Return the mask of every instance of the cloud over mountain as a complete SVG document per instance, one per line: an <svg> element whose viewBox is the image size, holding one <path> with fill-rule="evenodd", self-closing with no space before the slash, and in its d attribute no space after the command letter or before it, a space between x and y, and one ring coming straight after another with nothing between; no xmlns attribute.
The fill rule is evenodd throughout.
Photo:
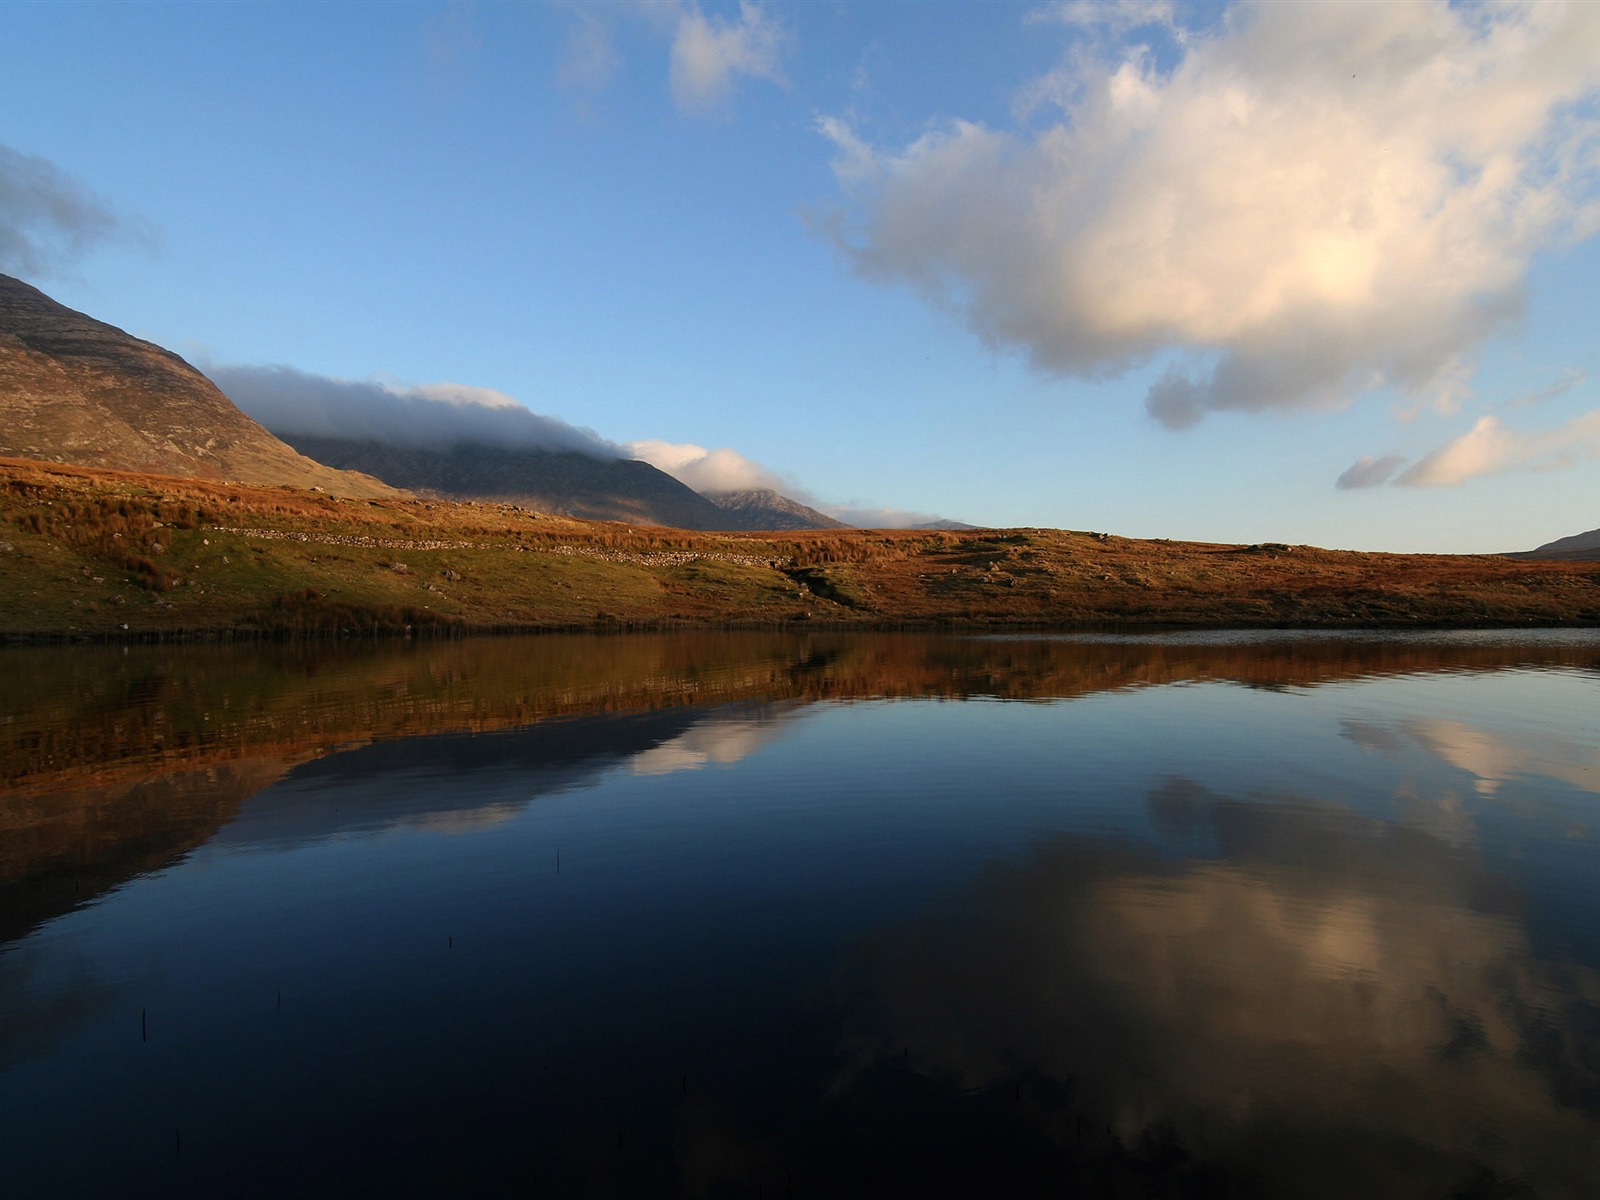
<svg viewBox="0 0 1600 1200"><path fill-rule="evenodd" d="M1164 5L1062 7L1052 10L1077 36L1064 67L1024 89L1022 119L1013 131L958 119L897 150L875 148L838 117L819 122L836 149L835 174L849 201L827 227L855 271L869 281L908 286L959 316L989 346L1020 349L1042 371L1105 379L1163 354L1172 358L1145 398L1150 415L1171 428L1189 427L1209 413L1336 405L1369 388L1389 386L1448 411L1468 388L1476 348L1518 314L1531 258L1588 236L1600 226L1596 98L1600 91L1600 5L1573 3L1282 4L1245 0L1207 32L1177 28ZM1104 32L1143 32L1149 45L1114 50ZM1096 30L1097 13L1121 28Z"/></svg>
<svg viewBox="0 0 1600 1200"><path fill-rule="evenodd" d="M275 433L379 442L390 445L444 449L464 443L498 447L570 450L601 458L624 457L624 450L590 431L532 411L511 397L490 389L448 382L407 386L369 381L351 381L316 375L285 366L210 366L205 372L240 409Z"/></svg>
<svg viewBox="0 0 1600 1200"><path fill-rule="evenodd" d="M696 491L703 493L733 492L760 489L783 490L786 486L777 474L728 448L709 449L695 444L677 444L656 440L641 440L625 443L624 448L627 453L665 472Z"/></svg>
<svg viewBox="0 0 1600 1200"><path fill-rule="evenodd" d="M824 512L847 525L860 528L879 529L906 529L933 526L944 523L944 519L934 514L911 511L890 507L868 507L845 505L830 505L822 507Z"/></svg>

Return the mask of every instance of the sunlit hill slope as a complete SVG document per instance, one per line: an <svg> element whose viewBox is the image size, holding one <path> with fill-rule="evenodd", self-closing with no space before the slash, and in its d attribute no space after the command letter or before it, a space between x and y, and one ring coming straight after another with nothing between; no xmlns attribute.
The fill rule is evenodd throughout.
<svg viewBox="0 0 1600 1200"><path fill-rule="evenodd" d="M1202 625L1600 624L1600 563L1577 561L1531 562L1504 557L1368 554L1276 545L1239 546L1125 539L1101 533L1037 529L995 531L840 530L717 534L579 521L506 505L426 501L402 496L356 499L285 487L259 487L0 459L0 635L57 637L314 634L618 627L775 626L804 622L849 626L1045 626L1103 622Z"/></svg>

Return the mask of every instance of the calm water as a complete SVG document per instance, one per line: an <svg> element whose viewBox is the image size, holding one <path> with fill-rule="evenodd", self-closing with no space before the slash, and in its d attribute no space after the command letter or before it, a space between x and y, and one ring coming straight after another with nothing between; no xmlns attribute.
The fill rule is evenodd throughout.
<svg viewBox="0 0 1600 1200"><path fill-rule="evenodd" d="M0 1173L7 1195L369 1195L844 1196L1589 1197L1600 1193L1600 636L1478 633L1408 638L1234 635L1078 639L807 636L550 638L358 649L46 649L0 652Z"/></svg>

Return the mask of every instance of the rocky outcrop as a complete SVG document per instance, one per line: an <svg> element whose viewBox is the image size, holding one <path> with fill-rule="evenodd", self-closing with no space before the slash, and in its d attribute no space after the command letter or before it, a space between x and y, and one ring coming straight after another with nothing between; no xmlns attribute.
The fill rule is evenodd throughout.
<svg viewBox="0 0 1600 1200"><path fill-rule="evenodd" d="M165 475L312 488L346 496L393 495L395 490L372 479L332 469L301 455L244 414L203 375L178 355L63 305L21 280L0 274L0 456Z"/></svg>

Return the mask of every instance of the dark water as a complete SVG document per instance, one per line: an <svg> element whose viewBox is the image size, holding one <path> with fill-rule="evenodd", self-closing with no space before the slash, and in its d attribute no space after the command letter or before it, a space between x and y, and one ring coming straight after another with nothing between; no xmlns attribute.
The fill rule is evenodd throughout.
<svg viewBox="0 0 1600 1200"><path fill-rule="evenodd" d="M51 649L0 653L0 1187L11 1196L196 1195L1587 1197L1600 1194L1600 639L1591 634L1476 634L1405 638L1233 635L1101 639L776 636L551 638L351 650Z"/></svg>

